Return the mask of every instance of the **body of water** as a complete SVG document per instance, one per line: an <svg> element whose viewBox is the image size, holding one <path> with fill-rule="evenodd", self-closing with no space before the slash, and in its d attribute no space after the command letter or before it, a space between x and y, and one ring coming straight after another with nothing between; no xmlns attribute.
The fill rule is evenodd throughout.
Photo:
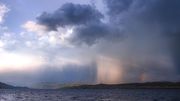
<svg viewBox="0 0 180 101"><path fill-rule="evenodd" d="M66 90L0 90L0 101L180 101L180 88L179 90L177 89L96 89L70 89Z"/></svg>

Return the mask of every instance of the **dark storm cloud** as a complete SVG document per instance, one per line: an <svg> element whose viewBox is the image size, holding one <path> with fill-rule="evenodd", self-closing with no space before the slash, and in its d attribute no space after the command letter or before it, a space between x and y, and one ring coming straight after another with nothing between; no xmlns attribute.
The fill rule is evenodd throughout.
<svg viewBox="0 0 180 101"><path fill-rule="evenodd" d="M103 15L96 9L89 5L84 5L68 3L66 4L65 4L60 8L53 13L49 13L45 12L38 17L37 19L39 23L48 27L50 31L51 30L57 30L58 27L71 26L75 26L74 33L73 37L69 40L76 44L80 44L84 43L88 45L92 45L102 39L107 39L111 40L112 38L113 37L117 39L117 37L120 37L119 33L115 32L116 33L112 33L113 31L111 30L117 29L112 27L109 24L102 22L104 15Z"/></svg>
<svg viewBox="0 0 180 101"><path fill-rule="evenodd" d="M167 71L171 71L166 68L162 68L162 67L166 67L161 64L155 65L157 64L145 64L140 68L136 68L138 72L132 72L135 74L131 77L137 76L137 73L144 70L144 67L150 67L146 69L146 74L148 74L151 78L160 78L164 76L162 75L165 75L169 78L173 79L173 77L177 79L179 79L179 77L174 75L179 75L180 71L180 18L180 1L178 0L123 0L105 0L105 4L106 4L108 8L108 12L110 19L110 20L113 24L119 26L123 26L127 31L128 29L128 33L123 33L125 34L129 37L131 37L131 39L126 38L128 39L125 40L130 40L135 43L130 43L133 47L133 49L129 48L128 51L131 49L132 51L130 52L131 56L129 57L133 57L135 53L135 55L134 59L137 60L142 56L145 55L150 54L156 58L157 58L155 54L157 54L167 56L170 54L169 58L172 58L172 63L173 61L175 66L170 66L171 70L173 71L174 67L176 72L169 72ZM128 69L132 69L132 66L127 66L124 68ZM167 73L172 74L171 76L167 76L169 74ZM139 65L142 63L135 63ZM155 72L151 71L153 70L157 72ZM147 59L148 57L144 58ZM121 47L117 48L118 49ZM157 76L152 76L155 75Z"/></svg>
<svg viewBox="0 0 180 101"><path fill-rule="evenodd" d="M104 37L109 33L108 26L105 25L105 24L93 23L95 24L90 24L86 26L82 26L75 29L75 33L76 33L72 39L72 43L73 42L80 44L83 42L87 43L88 45L92 45L98 41L99 39Z"/></svg>
<svg viewBox="0 0 180 101"><path fill-rule="evenodd" d="M118 15L116 14L120 13L125 10L128 10L131 5L133 1L134 0L106 0L107 7L108 7L110 11L109 14Z"/></svg>
<svg viewBox="0 0 180 101"><path fill-rule="evenodd" d="M151 24L158 24L162 27L165 34L170 34L174 35L174 32L178 32L179 31L180 19L179 20L180 14L180 1L178 0L172 0L174 1L166 0L105 0L106 2L106 4L109 9L108 13L114 14L113 16L109 15L110 17L114 18L114 15L118 15L115 17L119 17L123 16L120 14L124 14L123 11L129 13L129 16L133 16L126 19L131 18L136 18L136 20L143 21L144 23Z"/></svg>
<svg viewBox="0 0 180 101"><path fill-rule="evenodd" d="M84 5L68 3L66 4L64 4L61 8L57 9L54 13L49 13L45 12L42 14L37 18L39 23L45 25L51 30L57 30L58 27L61 27L69 25L82 25L96 22L100 22L101 18L103 18L103 15L97 10L93 8L89 5Z"/></svg>
<svg viewBox="0 0 180 101"><path fill-rule="evenodd" d="M92 45L97 43L102 40L107 40L114 41L122 39L122 34L120 34L120 30L116 28L113 28L113 27L103 23L95 23L91 24L84 26L79 27L74 30L74 34L75 33L73 37L72 38L71 42L74 42L76 44L80 44L84 43L91 46Z"/></svg>
<svg viewBox="0 0 180 101"><path fill-rule="evenodd" d="M170 47L169 47L172 53L173 58L177 69L177 72L180 73L180 41L180 9L180 1L178 0L172 0L174 1L166 0L160 0L155 2L158 2L152 7L150 9L149 17L147 17L147 20L152 21L155 23L161 24L160 25L162 29L162 34L168 39ZM145 14L147 14L146 12Z"/></svg>

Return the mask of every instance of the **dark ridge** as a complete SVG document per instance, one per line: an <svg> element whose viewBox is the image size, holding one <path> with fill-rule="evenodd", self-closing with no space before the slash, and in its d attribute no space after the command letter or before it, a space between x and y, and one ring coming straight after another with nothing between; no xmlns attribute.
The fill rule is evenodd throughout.
<svg viewBox="0 0 180 101"><path fill-rule="evenodd" d="M13 89L14 87L10 85L3 83L0 82L0 89Z"/></svg>
<svg viewBox="0 0 180 101"><path fill-rule="evenodd" d="M30 89L26 87L18 87L10 85L3 83L0 82L0 89Z"/></svg>
<svg viewBox="0 0 180 101"><path fill-rule="evenodd" d="M162 89L160 88L164 89L162 88L169 89L180 89L180 82L146 82L144 83L135 83L119 84L104 84L88 85L82 85L69 87L65 87L62 89L154 89L152 88L157 89Z"/></svg>

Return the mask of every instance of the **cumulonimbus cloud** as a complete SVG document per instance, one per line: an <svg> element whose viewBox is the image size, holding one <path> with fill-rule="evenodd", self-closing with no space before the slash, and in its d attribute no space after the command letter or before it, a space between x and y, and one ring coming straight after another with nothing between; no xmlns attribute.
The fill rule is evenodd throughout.
<svg viewBox="0 0 180 101"><path fill-rule="evenodd" d="M40 15L37 19L39 23L45 25L51 30L57 30L58 27L68 26L79 25L85 25L90 23L99 22L100 22L101 18L103 18L103 15L97 10L93 8L89 5L84 5L68 3L66 4L65 4L61 7L52 13L49 13L45 12Z"/></svg>
<svg viewBox="0 0 180 101"><path fill-rule="evenodd" d="M180 64L179 63L180 58L179 51L180 49L178 44L180 43L179 32L180 32L179 28L180 22L179 18L180 10L179 1L177 0L172 1L166 0L125 0L105 0L105 3L108 9L107 15L103 15L97 10L88 5L66 4L57 10L53 13L44 13L37 18L39 24L45 25L51 30L55 30L59 27L70 26L75 26L71 42L76 43L85 43L89 45L93 45L102 40L109 41L113 41L117 38L116 44L121 43L126 44L126 48L119 45L111 49L105 48L105 49L109 50L109 54L114 54L118 57L119 61L125 60L118 55L124 53L118 53L120 52L110 53L114 50L119 50L119 52L123 48L127 51L123 54L127 54L123 57L128 58L127 61L136 61L137 66L132 66L132 64L124 64L125 72L130 72L130 70L135 67L137 72L132 73L130 77L130 75L123 76L128 80L128 76L130 79L132 75L137 77L137 80L141 78L140 74L148 75L151 80L156 79L152 75L158 75L149 71L156 66L156 70L163 73L168 74L169 68L171 68L172 72L169 72L170 78L174 75L176 75L174 71L179 71ZM169 67L164 66L164 62L160 62L160 61L152 58L157 58L162 59L161 61L167 61L163 58L168 58L168 64L173 64L176 66L168 65ZM103 23L103 16L109 16L109 21ZM118 39L122 39L124 35L127 36L124 42ZM88 10L86 11L92 11L88 13L82 12ZM159 74L159 78L161 78L163 75ZM140 58L144 58L144 60L138 59ZM102 47L101 44L97 47ZM77 11L79 13L73 13ZM148 67L145 70L144 67ZM81 10L77 9L81 8ZM146 64L143 63L146 62Z"/></svg>
<svg viewBox="0 0 180 101"><path fill-rule="evenodd" d="M88 45L92 45L102 39L111 39L108 37L112 37L112 36L117 38L118 34L121 34L119 33L113 33L113 31L115 31L113 27L107 23L105 23L102 21L104 17L104 15L96 9L94 8L90 5L84 5L68 3L66 4L65 4L61 7L52 13L43 12L37 19L39 24L46 26L49 30L57 30L59 26L60 27L70 26L74 26L74 33L70 39L69 41L76 44L80 44L84 43Z"/></svg>

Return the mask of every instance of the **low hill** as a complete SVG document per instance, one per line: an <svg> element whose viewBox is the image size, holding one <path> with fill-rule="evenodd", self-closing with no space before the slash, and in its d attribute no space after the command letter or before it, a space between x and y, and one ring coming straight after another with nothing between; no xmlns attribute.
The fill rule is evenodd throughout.
<svg viewBox="0 0 180 101"><path fill-rule="evenodd" d="M0 82L0 89L9 89L16 88L12 86L7 84L3 83Z"/></svg>
<svg viewBox="0 0 180 101"><path fill-rule="evenodd" d="M18 87L10 85L3 83L0 82L0 89L30 89L26 87Z"/></svg>

